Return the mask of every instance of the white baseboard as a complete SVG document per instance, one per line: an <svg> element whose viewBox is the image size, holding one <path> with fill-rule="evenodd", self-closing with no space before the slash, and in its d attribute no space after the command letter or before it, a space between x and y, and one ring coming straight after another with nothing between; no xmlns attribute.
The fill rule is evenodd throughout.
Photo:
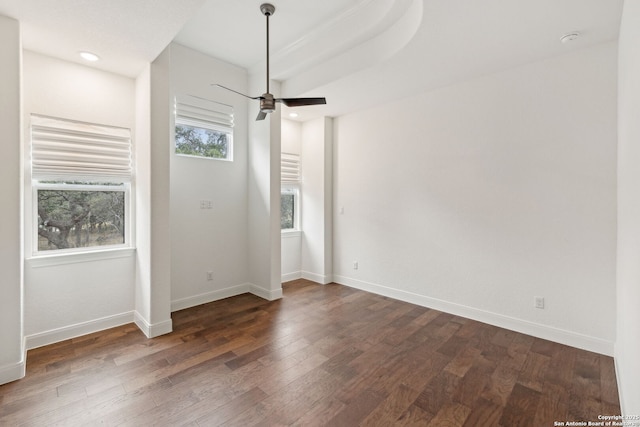
<svg viewBox="0 0 640 427"><path fill-rule="evenodd" d="M171 310L172 312L219 300L222 299L250 292L250 287L248 283L234 286L197 295L190 297L179 299L171 302Z"/></svg>
<svg viewBox="0 0 640 427"><path fill-rule="evenodd" d="M26 375L26 338L22 340L22 360L15 363L5 365L0 367L0 385L1 385L18 380L22 378Z"/></svg>
<svg viewBox="0 0 640 427"><path fill-rule="evenodd" d="M282 274L281 279L281 283L289 282L290 281L299 279L303 277L301 271L297 271L290 273Z"/></svg>
<svg viewBox="0 0 640 427"><path fill-rule="evenodd" d="M323 275L310 272L306 271L302 271L302 278L308 280L318 283L323 284L328 284L332 282L333 280L333 276L329 275Z"/></svg>
<svg viewBox="0 0 640 427"><path fill-rule="evenodd" d="M625 402L623 394L624 388L623 384L625 377L623 377L621 370L622 370L619 361L618 353L618 349L616 349L616 356L614 356L614 364L618 390L618 394L621 413L620 415L629 415L625 410Z"/></svg>
<svg viewBox="0 0 640 427"><path fill-rule="evenodd" d="M26 343L26 349L32 349L96 332L118 326L130 323L134 320L134 316L133 312L127 312L118 314L55 329L31 335L25 337Z"/></svg>
<svg viewBox="0 0 640 427"><path fill-rule="evenodd" d="M172 301L171 306L171 310L172 312L200 305L246 293L251 293L261 298L268 300L274 300L282 298L282 288L274 290L267 290L254 284L248 283L238 285L181 299Z"/></svg>
<svg viewBox="0 0 640 427"><path fill-rule="evenodd" d="M271 290L265 289L254 284L249 284L249 292L261 298L271 301L276 300L282 298L283 294L281 287L275 290Z"/></svg>
<svg viewBox="0 0 640 427"><path fill-rule="evenodd" d="M157 323L152 324L148 322L145 318L136 311L134 314L134 322L147 338L152 338L167 334L172 332L172 322L171 318Z"/></svg>
<svg viewBox="0 0 640 427"><path fill-rule="evenodd" d="M0 385L15 381L20 379L24 377L26 372L26 364L24 360L13 364L10 364L0 367Z"/></svg>
<svg viewBox="0 0 640 427"><path fill-rule="evenodd" d="M500 327L544 339L613 357L614 346L613 342L582 334L503 315L414 293L367 282L343 276L336 275L333 278L336 283L422 306L434 309Z"/></svg>

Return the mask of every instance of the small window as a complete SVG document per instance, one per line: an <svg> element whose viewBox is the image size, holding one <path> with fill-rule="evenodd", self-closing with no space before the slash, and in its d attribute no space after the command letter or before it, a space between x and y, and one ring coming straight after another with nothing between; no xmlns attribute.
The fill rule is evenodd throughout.
<svg viewBox="0 0 640 427"><path fill-rule="evenodd" d="M175 152L179 155L200 157L224 160L233 160L233 108L223 104L197 97L185 95L176 97L175 102Z"/></svg>
<svg viewBox="0 0 640 427"><path fill-rule="evenodd" d="M300 157L298 154L286 153L281 153L281 231L296 231L300 230L299 221L300 216L299 213L299 192L301 172L300 169Z"/></svg>
<svg viewBox="0 0 640 427"><path fill-rule="evenodd" d="M122 184L103 184L72 182L35 182L34 187L37 210L37 252L106 246L121 246L126 244L128 185Z"/></svg>
<svg viewBox="0 0 640 427"><path fill-rule="evenodd" d="M295 230L299 230L299 193L297 188L289 187L291 188L282 188L281 193L281 230L287 230L291 231Z"/></svg>

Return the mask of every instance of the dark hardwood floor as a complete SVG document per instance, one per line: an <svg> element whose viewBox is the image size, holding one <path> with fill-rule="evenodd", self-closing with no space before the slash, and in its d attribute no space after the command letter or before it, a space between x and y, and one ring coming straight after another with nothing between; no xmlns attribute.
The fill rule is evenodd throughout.
<svg viewBox="0 0 640 427"><path fill-rule="evenodd" d="M302 280L285 284L283 300L268 302L247 294L172 313L174 333L149 340L132 324L28 351L26 378L0 387L0 425L84 426L103 425L279 426L284 425L313 426L401 425L438 426L553 426L555 421L597 421L600 414L620 414L613 362L611 358L335 284L323 286Z"/></svg>

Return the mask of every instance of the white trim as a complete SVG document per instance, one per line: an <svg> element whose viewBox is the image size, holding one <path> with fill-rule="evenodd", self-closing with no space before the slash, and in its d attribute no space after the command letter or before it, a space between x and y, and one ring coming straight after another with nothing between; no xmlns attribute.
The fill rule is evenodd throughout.
<svg viewBox="0 0 640 427"><path fill-rule="evenodd" d="M281 282L283 283L299 279L303 277L301 271L295 271L297 272L285 273L287 274L282 274L281 278Z"/></svg>
<svg viewBox="0 0 640 427"><path fill-rule="evenodd" d="M142 331L145 336L149 337L150 335L151 324L147 322L144 318L139 312L135 311L134 310L133 317L134 317L133 321L140 331Z"/></svg>
<svg viewBox="0 0 640 427"><path fill-rule="evenodd" d="M297 229L281 229L281 237L284 238L290 238L301 237L302 235L302 231Z"/></svg>
<svg viewBox="0 0 640 427"><path fill-rule="evenodd" d="M83 252L61 253L57 252L50 255L42 255L26 259L27 264L32 268L36 268L54 266L68 264L80 263L96 261L103 261L109 259L113 259L133 257L135 253L135 249L130 247L124 248L119 248L95 250Z"/></svg>
<svg viewBox="0 0 640 427"><path fill-rule="evenodd" d="M39 333L30 335L25 337L26 341L26 347L28 350L70 339L89 334L130 323L132 323L134 317L132 311L105 317L89 321L54 329Z"/></svg>
<svg viewBox="0 0 640 427"><path fill-rule="evenodd" d="M22 359L15 363L5 365L0 367L0 385L15 381L25 377L26 373L26 364L27 354L26 339L27 338L23 337L22 342L22 350L21 348Z"/></svg>
<svg viewBox="0 0 640 427"><path fill-rule="evenodd" d="M133 320L137 327L144 333L147 338L153 338L173 332L172 331L172 322L171 317L167 320L158 323L152 324L147 321L141 314L135 311Z"/></svg>
<svg viewBox="0 0 640 427"><path fill-rule="evenodd" d="M149 338L153 338L173 332L172 325L172 319L170 318L168 319L151 325L148 331L149 332L144 334Z"/></svg>
<svg viewBox="0 0 640 427"><path fill-rule="evenodd" d="M171 312L173 312L219 300L243 294L249 292L249 284L242 284L197 295L176 300L171 302Z"/></svg>
<svg viewBox="0 0 640 427"><path fill-rule="evenodd" d="M614 342L590 336L499 314L414 293L400 290L347 277L337 275L333 277L336 283L426 307L482 322L540 338L609 356L613 356Z"/></svg>
<svg viewBox="0 0 640 427"><path fill-rule="evenodd" d="M283 292L281 287L277 289L273 290L268 290L258 286L254 284L249 283L249 292L261 298L271 301L279 299L283 297Z"/></svg>
<svg viewBox="0 0 640 427"><path fill-rule="evenodd" d="M171 302L171 310L172 312L196 306L247 293L250 293L267 300L274 300L282 298L282 288L275 290L267 290L250 283L245 283L226 288L175 300Z"/></svg>
<svg viewBox="0 0 640 427"><path fill-rule="evenodd" d="M306 271L302 271L302 278L308 280L321 284L325 285L331 283L333 280L333 276L329 275L324 275L310 272Z"/></svg>
<svg viewBox="0 0 640 427"><path fill-rule="evenodd" d="M614 356L614 365L617 382L618 395L621 415L629 415L625 409L625 401L623 396L623 392L624 388L622 383L624 380L620 366L617 356ZM616 353L617 355L617 350Z"/></svg>
<svg viewBox="0 0 640 427"><path fill-rule="evenodd" d="M8 364L4 366L0 366L0 385L12 382L18 380L22 378L26 375L26 365L24 355L22 360L16 363Z"/></svg>

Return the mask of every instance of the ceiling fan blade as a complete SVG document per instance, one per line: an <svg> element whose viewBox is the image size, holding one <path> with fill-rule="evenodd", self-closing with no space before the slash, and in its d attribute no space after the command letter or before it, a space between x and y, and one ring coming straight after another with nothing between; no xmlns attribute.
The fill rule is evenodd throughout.
<svg viewBox="0 0 640 427"><path fill-rule="evenodd" d="M274 101L280 102L289 107L294 107L312 105L317 105L326 104L326 99L323 97L319 97L315 98L279 98Z"/></svg>
<svg viewBox="0 0 640 427"><path fill-rule="evenodd" d="M237 91L222 85L218 84L211 84L211 86L215 86L235 93L245 97L249 99L261 99L264 97L260 96L252 97Z"/></svg>
<svg viewBox="0 0 640 427"><path fill-rule="evenodd" d="M264 120L266 118L267 114L266 112L262 111L260 111L256 119L256 121Z"/></svg>

